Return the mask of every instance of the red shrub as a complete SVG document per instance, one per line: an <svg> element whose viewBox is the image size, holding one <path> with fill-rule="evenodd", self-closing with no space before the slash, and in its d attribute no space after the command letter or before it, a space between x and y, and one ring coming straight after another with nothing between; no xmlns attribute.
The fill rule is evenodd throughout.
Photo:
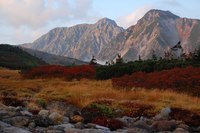
<svg viewBox="0 0 200 133"><path fill-rule="evenodd" d="M200 90L199 92L200 86L200 67L190 67L192 66L185 68L176 68L169 70L164 70L164 71L148 73L140 72L133 73L132 75L126 75L122 77L118 78L114 78L112 79L112 83L114 87L126 88L137 87L151 88L170 89L168 88L180 91L184 90L185 91L194 94L198 96L200 95Z"/></svg>
<svg viewBox="0 0 200 133"><path fill-rule="evenodd" d="M198 127L200 124L200 113L196 113L191 111L179 108L174 108L170 109L173 111L170 113L170 115L173 119L185 122L185 124L186 124L190 126Z"/></svg>
<svg viewBox="0 0 200 133"><path fill-rule="evenodd" d="M112 119L100 116L98 117L96 117L92 122L92 123L106 127L108 127L111 131L119 129L121 129L126 125L121 121L116 119Z"/></svg>
<svg viewBox="0 0 200 133"><path fill-rule="evenodd" d="M76 66L72 67L68 67L52 65L53 66L43 66L34 68L22 74L26 78L56 78L64 78L68 80L76 79L79 80L83 78L87 78L91 79L94 78L95 74L95 70L93 66L89 65Z"/></svg>

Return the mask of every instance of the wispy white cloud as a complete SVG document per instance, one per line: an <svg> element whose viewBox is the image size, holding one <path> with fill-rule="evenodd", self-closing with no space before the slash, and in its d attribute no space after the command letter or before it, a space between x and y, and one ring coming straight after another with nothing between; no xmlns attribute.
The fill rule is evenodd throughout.
<svg viewBox="0 0 200 133"><path fill-rule="evenodd" d="M7 23L11 25L16 27L25 25L32 28L39 28L47 24L51 21L63 20L68 21L74 19L86 18L86 17L90 15L89 12L92 7L91 4L92 4L92 0L76 0L73 2L73 6L72 7L72 2L69 0L21 0L1 0L0 3L0 19L2 19Z"/></svg>
<svg viewBox="0 0 200 133"><path fill-rule="evenodd" d="M148 11L154 7L150 5L146 5L146 6L139 8L135 10L129 14L124 16L119 17L117 20L117 21L119 24L120 25L124 27L124 28L128 28L128 27L136 24L138 20L142 18L147 12Z"/></svg>
<svg viewBox="0 0 200 133"><path fill-rule="evenodd" d="M12 41L9 41L9 43L14 43L14 44L26 42L27 42L29 38L29 42L32 41L52 28L67 25L73 23L77 23L74 21L92 20L96 17L98 13L95 12L92 6L93 0L0 0L0 27L4 27L4 29L10 29L10 31L6 34L1 33L3 31L0 31L0 35L1 34L2 34L7 38L8 38L8 34L9 35L13 37ZM0 40L0 44L1 43L5 40Z"/></svg>

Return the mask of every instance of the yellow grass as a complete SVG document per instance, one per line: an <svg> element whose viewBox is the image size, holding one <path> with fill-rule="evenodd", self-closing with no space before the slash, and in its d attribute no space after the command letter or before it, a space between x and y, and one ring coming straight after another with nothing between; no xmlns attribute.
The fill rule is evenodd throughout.
<svg viewBox="0 0 200 133"><path fill-rule="evenodd" d="M118 90L112 87L111 80L104 81L88 80L85 79L80 81L74 81L68 82L61 79L38 79L30 80L21 78L18 71L14 71L2 69L0 69L0 94L5 91L10 92L16 92L18 97L22 98L23 97L30 97L35 100L37 99L52 100L65 100L75 104L80 107L86 106L94 101L101 99L108 99L113 100L116 104L122 101L130 100L132 101L136 101L141 103L155 105L155 112L160 111L161 108L166 107L177 107L190 110L197 112L200 112L200 98L194 97L184 94L174 92L170 91L150 90L138 88L131 91L122 90Z"/></svg>

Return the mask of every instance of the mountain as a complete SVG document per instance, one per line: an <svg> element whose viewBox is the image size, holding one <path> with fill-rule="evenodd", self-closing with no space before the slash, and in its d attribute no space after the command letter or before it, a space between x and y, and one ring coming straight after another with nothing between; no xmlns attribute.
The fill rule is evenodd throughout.
<svg viewBox="0 0 200 133"><path fill-rule="evenodd" d="M79 65L87 64L89 63L85 62L75 59L62 56L50 54L48 53L35 50L27 48L22 48L23 50L32 55L38 58L43 60L49 64L54 65L60 65L64 66Z"/></svg>
<svg viewBox="0 0 200 133"><path fill-rule="evenodd" d="M200 44L200 36L198 36L200 32L200 21L193 19L181 18L175 15L168 11L155 10L151 10L146 13L144 17L139 20L136 25L129 27L126 31L119 34L118 35L115 40L113 40L107 48L106 48L100 53L101 57L100 59L103 60L108 59L107 56L110 59L116 58L117 53L120 53L123 58L128 61L133 60L138 60L139 56L143 59L147 59L151 58L154 51L157 57L164 57L164 53L172 47L176 45L181 40L181 45L184 53L188 53L193 51L199 48ZM109 52L111 48L113 51Z"/></svg>
<svg viewBox="0 0 200 133"><path fill-rule="evenodd" d="M24 47L42 51L47 52L53 54L74 58L86 61L89 61L92 57L93 56L97 56L101 50L104 45L108 45L119 33L124 31L124 29L116 25L115 21L114 21L107 18L103 18L96 23L94 24L82 24L67 28L56 28L50 31L32 43L21 45Z"/></svg>
<svg viewBox="0 0 200 133"><path fill-rule="evenodd" d="M200 47L200 20L184 18L180 18L180 17L168 11L165 11L153 9L146 13L137 23L137 24L130 27L125 30L117 25L114 21L106 18L101 19L97 23L89 25L85 24L75 26L68 28L57 28L52 30L32 43L23 45L23 46L47 52L83 60L90 60L92 55L96 56L97 59L101 61L111 60L115 59L118 53L127 61L137 60L139 56L143 59L147 59L152 58L153 53L158 57L164 57L166 51L168 51L173 47L181 40L181 47L183 48L183 52L187 54L187 53L191 52Z"/></svg>
<svg viewBox="0 0 200 133"><path fill-rule="evenodd" d="M1 67L5 67L13 69L25 69L30 68L36 66L47 65L47 63L42 60L38 59L40 58L35 57L24 51L18 47L17 46L13 46L5 44L0 44L0 65Z"/></svg>

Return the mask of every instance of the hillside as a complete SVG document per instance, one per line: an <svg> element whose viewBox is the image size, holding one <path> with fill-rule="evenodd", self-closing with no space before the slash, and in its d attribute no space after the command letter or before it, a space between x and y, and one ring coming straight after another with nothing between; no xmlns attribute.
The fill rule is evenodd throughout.
<svg viewBox="0 0 200 133"><path fill-rule="evenodd" d="M83 61L67 57L57 55L51 54L45 52L39 51L33 49L25 48L22 47L23 50L32 55L43 60L49 64L54 65L60 65L64 66L79 65L88 64L87 62L83 62Z"/></svg>
<svg viewBox="0 0 200 133"><path fill-rule="evenodd" d="M139 20L136 25L129 27L126 31L119 34L118 35L115 40L114 40L106 47L102 51L99 56L101 60L108 59L113 60L119 52L123 58L128 61L134 60L138 60L139 55L141 59L147 59L152 58L153 52L158 57L164 57L166 52L180 41L181 41L181 46L183 49L183 53L187 54L194 51L200 47L200 37L198 36L200 24L200 20L191 19L185 18L181 18L172 13L168 11L156 10L151 10L145 14L144 17Z"/></svg>
<svg viewBox="0 0 200 133"><path fill-rule="evenodd" d="M164 57L166 51L167 51L181 41L181 45L183 49L183 53L187 54L194 51L200 47L200 38L198 34L200 30L200 20L186 18L182 18L168 11L157 10L153 9L148 12L134 25L125 30L117 25L115 21L105 18L100 20L94 24L82 24L67 28L55 28L32 43L21 45L24 47L39 50L58 55L89 61L94 54L98 60L103 61L111 60L115 59L117 54L120 53L126 61L130 61L137 60L139 56L143 59L147 59L151 58L154 51L157 57Z"/></svg>
<svg viewBox="0 0 200 133"><path fill-rule="evenodd" d="M101 50L104 45L108 45L112 39L114 39L117 34L125 30L117 25L114 21L107 18L103 18L96 23L94 24L82 24L71 27L67 28L69 27L56 28L50 31L46 34L34 41L33 43L21 45L24 47L42 51L47 52L52 54L64 56L81 60L88 61L93 57L91 56L97 56L98 54Z"/></svg>
<svg viewBox="0 0 200 133"><path fill-rule="evenodd" d="M38 59L40 58L35 57L24 51L18 47L5 44L0 44L0 65L1 67L5 67L13 69L25 69L37 66L46 65L48 64L42 60Z"/></svg>

